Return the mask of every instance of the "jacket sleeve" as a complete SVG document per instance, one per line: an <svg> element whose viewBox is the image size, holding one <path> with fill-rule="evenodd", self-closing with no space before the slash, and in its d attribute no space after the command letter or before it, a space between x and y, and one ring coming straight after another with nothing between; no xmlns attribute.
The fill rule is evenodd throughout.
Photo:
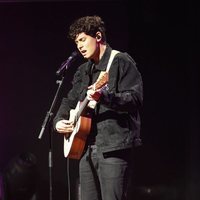
<svg viewBox="0 0 200 200"><path fill-rule="evenodd" d="M56 123L61 120L64 119L68 119L69 117L69 112L70 110L75 108L79 98L79 93L81 82L81 78L80 74L81 74L79 70L78 69L73 78L72 84L72 88L71 89L68 93L67 97L64 97L61 102L60 106L56 114L56 115L53 120L53 127L55 128Z"/></svg>
<svg viewBox="0 0 200 200"><path fill-rule="evenodd" d="M113 84L115 89L113 90L109 90L109 84L108 86L108 90L103 90L102 93L101 100L100 98L101 103L108 107L117 111L123 111L128 112L136 110L142 105L143 97L143 86L142 79L141 75L136 66L136 64L134 60L126 53L122 53L114 59L112 64L115 69L110 72L110 76L115 77L115 78L112 84Z"/></svg>

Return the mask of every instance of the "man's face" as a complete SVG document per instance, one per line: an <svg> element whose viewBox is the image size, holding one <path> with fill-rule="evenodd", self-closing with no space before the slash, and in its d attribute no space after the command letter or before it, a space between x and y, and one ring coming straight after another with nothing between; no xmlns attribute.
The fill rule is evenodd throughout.
<svg viewBox="0 0 200 200"><path fill-rule="evenodd" d="M75 42L77 46L78 49L83 56L84 58L89 59L93 59L95 58L95 54L97 50L98 46L98 43L96 38L91 36L84 33L79 33L81 34L78 34L75 40Z"/></svg>

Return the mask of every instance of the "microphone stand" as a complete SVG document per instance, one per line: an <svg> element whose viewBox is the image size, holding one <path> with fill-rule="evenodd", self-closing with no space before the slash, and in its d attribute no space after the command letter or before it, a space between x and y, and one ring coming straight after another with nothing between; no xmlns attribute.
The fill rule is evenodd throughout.
<svg viewBox="0 0 200 200"><path fill-rule="evenodd" d="M63 75L61 80L57 80L56 83L59 84L59 85L56 92L52 103L50 107L49 112L48 110L44 119L40 133L38 137L38 139L41 139L44 132L47 126L48 126L49 130L49 149L48 158L49 176L49 199L52 200L53 187L52 186L52 170L53 166L52 151L52 136L53 130L52 126L53 112L55 106L58 98L58 95L60 91L63 84L64 78L64 76Z"/></svg>
<svg viewBox="0 0 200 200"><path fill-rule="evenodd" d="M74 60L75 57L79 55L77 51L74 51L70 57L65 61L61 64L60 68L57 70L56 75L58 76L62 75L62 76L61 80L57 80L56 83L59 84L51 105L49 111L48 110L44 119L40 133L38 137L38 139L41 139L47 126L49 127L49 152L48 156L49 166L49 199L52 200L53 187L52 186L52 169L53 165L52 152L52 136L53 130L52 126L53 112L55 106L57 102L58 97L58 93L59 94L64 81L64 78L66 70L68 69L70 65Z"/></svg>

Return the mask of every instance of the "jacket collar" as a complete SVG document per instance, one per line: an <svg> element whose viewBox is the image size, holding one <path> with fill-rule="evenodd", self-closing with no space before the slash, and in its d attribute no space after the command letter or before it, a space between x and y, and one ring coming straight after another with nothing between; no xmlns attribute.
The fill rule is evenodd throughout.
<svg viewBox="0 0 200 200"><path fill-rule="evenodd" d="M106 71L107 66L110 56L112 49L107 43L107 45L106 49L102 57L97 65L95 65L96 70L102 71ZM88 60L87 66L86 68L86 72L88 75L91 69L91 66L95 63L91 60Z"/></svg>
<svg viewBox="0 0 200 200"><path fill-rule="evenodd" d="M107 45L106 49L101 59L97 65L95 67L97 70L104 71L106 70L109 59L112 49L107 43Z"/></svg>

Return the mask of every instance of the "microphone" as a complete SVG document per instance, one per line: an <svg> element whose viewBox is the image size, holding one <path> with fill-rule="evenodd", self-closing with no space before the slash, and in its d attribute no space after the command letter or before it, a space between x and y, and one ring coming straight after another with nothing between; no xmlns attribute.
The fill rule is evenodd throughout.
<svg viewBox="0 0 200 200"><path fill-rule="evenodd" d="M74 59L74 58L78 56L80 54L76 51L72 52L71 56L65 61L61 64L60 68L56 71L56 75L59 76L62 74L63 74L64 71L67 70L67 69L70 65Z"/></svg>

